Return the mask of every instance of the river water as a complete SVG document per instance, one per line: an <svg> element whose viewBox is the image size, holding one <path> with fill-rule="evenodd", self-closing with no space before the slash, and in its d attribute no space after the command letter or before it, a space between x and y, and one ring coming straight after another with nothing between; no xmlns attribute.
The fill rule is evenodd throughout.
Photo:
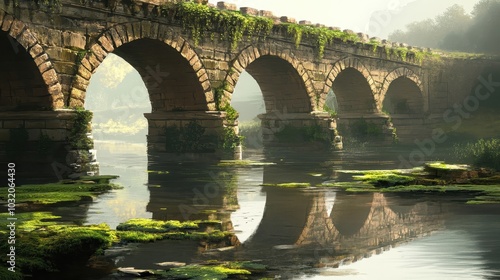
<svg viewBox="0 0 500 280"><path fill-rule="evenodd" d="M114 228L121 222L134 218L151 218L160 220L213 219L221 220L224 229L234 231L241 245L229 250L211 250L183 242L163 241L136 246L125 255L115 260L116 266L158 269L154 264L169 261L192 263L210 259L227 260L248 260L261 262L273 268L269 277L285 279L500 279L500 205L473 206L465 204L466 197L430 195L403 195L375 193L350 194L339 190L320 188L296 189L265 186L260 185L294 182L316 185L326 182L347 180L349 176L338 171L358 169L387 169L400 167L398 156L405 153L394 149L365 148L328 154L312 153L264 153L260 151L246 152L244 158L269 165L250 166L219 166L211 164L148 162L146 144L95 141L101 174L120 175L116 182L124 187L100 196L88 208L84 220L86 224L106 223ZM432 159L441 159L445 156L436 153Z"/></svg>

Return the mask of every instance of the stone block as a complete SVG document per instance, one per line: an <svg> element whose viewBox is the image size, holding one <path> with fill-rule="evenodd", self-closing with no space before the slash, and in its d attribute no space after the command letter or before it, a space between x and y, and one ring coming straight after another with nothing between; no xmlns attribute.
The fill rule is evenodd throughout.
<svg viewBox="0 0 500 280"><path fill-rule="evenodd" d="M41 55L34 59L35 64L38 66L39 66L43 63L47 62L49 59L48 55L44 53L44 54Z"/></svg>
<svg viewBox="0 0 500 280"><path fill-rule="evenodd" d="M54 68L52 67L52 63L49 61L45 61L45 62L41 64L38 67L41 74L42 72L42 74L50 69Z"/></svg>
<svg viewBox="0 0 500 280"><path fill-rule="evenodd" d="M111 28L109 32L113 41L115 48L117 48L121 46L122 44L122 42L118 33L115 28ZM140 31L140 26L139 28ZM140 23L138 24L140 25Z"/></svg>
<svg viewBox="0 0 500 280"><path fill-rule="evenodd" d="M46 54L47 53L51 60L68 61L66 62L73 61L71 62L76 61L77 56L76 52L70 49L58 47L57 46L53 46L51 47L47 47L45 50Z"/></svg>
<svg viewBox="0 0 500 280"><path fill-rule="evenodd" d="M6 120L4 121L3 122L3 128L6 129L18 128L23 126L24 125L24 121L22 120Z"/></svg>
<svg viewBox="0 0 500 280"><path fill-rule="evenodd" d="M81 49L85 49L86 43L86 39L84 35L68 31L64 31L62 34L62 38L63 46L65 47L69 47Z"/></svg>
<svg viewBox="0 0 500 280"><path fill-rule="evenodd" d="M313 23L311 21L305 20L300 20L299 23L301 25L310 25Z"/></svg>
<svg viewBox="0 0 500 280"><path fill-rule="evenodd" d="M25 128L28 129L40 129L45 128L45 121L41 120L26 120L25 123Z"/></svg>
<svg viewBox="0 0 500 280"><path fill-rule="evenodd" d="M21 33L24 29L25 28L25 24L22 22L18 20L14 20L12 24L10 29L9 34L12 38L17 38Z"/></svg>
<svg viewBox="0 0 500 280"><path fill-rule="evenodd" d="M258 16L259 14L259 10L254 8L246 7L241 7L240 10L241 13L245 15L247 15Z"/></svg>
<svg viewBox="0 0 500 280"><path fill-rule="evenodd" d="M10 130L8 129L0 129L0 141L5 142L9 141L10 139Z"/></svg>
<svg viewBox="0 0 500 280"><path fill-rule="evenodd" d="M237 6L235 4L227 3L223 1L219 1L221 2L217 2L217 8L223 10L230 10L235 11L237 10Z"/></svg>
<svg viewBox="0 0 500 280"><path fill-rule="evenodd" d="M284 23L296 23L296 19L291 17L286 16L282 16L281 18L280 16L280 21Z"/></svg>
<svg viewBox="0 0 500 280"><path fill-rule="evenodd" d="M37 42L36 38L29 32L26 29L20 36L18 39L19 43L27 50L35 45Z"/></svg>
<svg viewBox="0 0 500 280"><path fill-rule="evenodd" d="M98 44L94 44L90 49L91 51L96 57L99 61L103 61L107 55L107 52Z"/></svg>
<svg viewBox="0 0 500 280"><path fill-rule="evenodd" d="M45 128L50 129L66 129L66 121L64 120L47 120L45 124Z"/></svg>
<svg viewBox="0 0 500 280"><path fill-rule="evenodd" d="M272 11L262 10L260 10L259 13L260 16L271 18L275 18L275 17Z"/></svg>
<svg viewBox="0 0 500 280"><path fill-rule="evenodd" d="M51 85L48 89L48 93L53 96L58 96L62 95L62 88L60 84L58 82L57 84Z"/></svg>
<svg viewBox="0 0 500 280"><path fill-rule="evenodd" d="M1 28L1 30L7 32L9 31L14 20L14 18L10 15L6 15L4 18Z"/></svg>
<svg viewBox="0 0 500 280"><path fill-rule="evenodd" d="M72 62L63 62L57 61L53 63L54 68L59 74L63 74L74 75L76 71L76 67L74 63Z"/></svg>
<svg viewBox="0 0 500 280"><path fill-rule="evenodd" d="M149 21L142 21L141 23L142 27L142 31L141 36L143 38L149 38L151 35L151 22Z"/></svg>
<svg viewBox="0 0 500 280"><path fill-rule="evenodd" d="M29 54L33 57L37 57L39 55L44 51L41 45L39 44L34 45L29 51Z"/></svg>
<svg viewBox="0 0 500 280"><path fill-rule="evenodd" d="M52 85L58 82L58 79L56 71L54 69L50 69L42 74L42 77L43 79L47 85Z"/></svg>
<svg viewBox="0 0 500 280"><path fill-rule="evenodd" d="M363 33L359 32L361 33L357 33L358 37L360 38L361 42L368 42L369 40L369 36L367 34Z"/></svg>
<svg viewBox="0 0 500 280"><path fill-rule="evenodd" d="M88 80L84 78L79 75L75 75L75 78L73 84L74 87L83 91L87 91L86 90L89 84L89 80Z"/></svg>
<svg viewBox="0 0 500 280"><path fill-rule="evenodd" d="M48 136L52 141L64 141L69 135L69 134L68 130L64 129L45 129L41 131Z"/></svg>
<svg viewBox="0 0 500 280"><path fill-rule="evenodd" d="M84 67L79 67L77 74L84 78L84 79L89 80L91 79L92 74L89 70Z"/></svg>

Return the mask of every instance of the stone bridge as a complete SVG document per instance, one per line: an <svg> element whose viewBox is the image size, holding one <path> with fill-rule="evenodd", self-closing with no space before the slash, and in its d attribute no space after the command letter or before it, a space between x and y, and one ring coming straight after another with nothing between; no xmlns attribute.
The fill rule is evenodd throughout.
<svg viewBox="0 0 500 280"><path fill-rule="evenodd" d="M22 0L0 2L0 142L4 146L1 163L9 160L46 162L62 178L70 173L68 166L81 166L82 151L92 147L74 139L88 131L74 124L78 114L75 109L85 106L86 91L93 74L110 52L122 57L140 73L148 90L153 112L145 114L149 122L148 145L150 152L167 152L165 128L174 126L183 127L193 121L205 128L205 134L219 135L225 126L238 133L237 124L229 107L233 92L242 71L247 71L259 84L265 103L266 113L260 116L264 130L264 144L276 143L274 135L286 126L303 127L318 126L331 141L337 133L337 124L347 128L354 121L363 120L377 126L386 140L390 140L394 126L402 142L431 135L431 125L443 120L443 112L455 104L463 104L469 94L486 93L492 87L488 72L500 67L500 62L484 58L470 59L457 58L375 38L348 30L342 31L303 21L296 25L293 18L275 16L270 12L243 7L239 12L228 12L236 6L219 2L216 8L192 4L176 4L165 2L52 0L45 3ZM244 16L255 21L255 27L238 31L242 26L223 25L225 17L237 22ZM336 116L325 111L326 97L332 89L339 103ZM202 18L211 24L210 30L199 29ZM217 16L220 22L203 17L204 13ZM30 168L26 165L20 167L20 171Z"/></svg>

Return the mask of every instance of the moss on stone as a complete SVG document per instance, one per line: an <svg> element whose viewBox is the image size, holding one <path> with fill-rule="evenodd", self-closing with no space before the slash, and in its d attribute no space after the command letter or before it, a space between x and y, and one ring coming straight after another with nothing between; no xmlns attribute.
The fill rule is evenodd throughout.
<svg viewBox="0 0 500 280"><path fill-rule="evenodd" d="M239 269L229 268L221 265L213 266L193 265L189 265L183 267L173 268L166 272L165 276L173 278L170 279L226 279L231 276L244 275L249 275L252 273L245 269Z"/></svg>
<svg viewBox="0 0 500 280"><path fill-rule="evenodd" d="M382 173L377 172L373 173L368 172L363 175L357 175L353 176L353 179L365 182L371 184L376 187L384 187L402 185L407 185L413 183L415 180L415 178L410 176L397 174L392 172Z"/></svg>
<svg viewBox="0 0 500 280"><path fill-rule="evenodd" d="M266 183L260 185L262 186L267 187L271 187L288 188L306 188L311 186L311 184L309 183L291 182L287 182L289 183L276 183L274 184L270 183Z"/></svg>
<svg viewBox="0 0 500 280"><path fill-rule="evenodd" d="M442 162L433 162L429 163L426 163L425 166L426 169L430 169L447 170L462 170L464 171L469 169L469 166L467 165L455 164L449 164Z"/></svg>
<svg viewBox="0 0 500 280"><path fill-rule="evenodd" d="M251 166L249 167L256 166L260 166L275 165L275 163L263 162L254 161L248 160L222 160L216 165L221 166L235 166L242 167Z"/></svg>
<svg viewBox="0 0 500 280"><path fill-rule="evenodd" d="M165 233L170 231L177 230L198 229L198 223L191 221L182 222L175 220L164 221L160 221L149 219L131 219L131 220L121 223L117 227L117 231L136 231L152 233Z"/></svg>
<svg viewBox="0 0 500 280"><path fill-rule="evenodd" d="M60 202L78 201L85 197L92 197L110 190L120 188L119 186L111 183L107 180L102 179L94 179L97 181L105 180L105 183L97 183L94 181L85 181L81 180L71 181L66 181L57 183L45 184L39 184L21 185L16 188L16 203L26 203L28 202L36 204L52 204ZM7 196L7 192L0 195L0 199L6 200Z"/></svg>

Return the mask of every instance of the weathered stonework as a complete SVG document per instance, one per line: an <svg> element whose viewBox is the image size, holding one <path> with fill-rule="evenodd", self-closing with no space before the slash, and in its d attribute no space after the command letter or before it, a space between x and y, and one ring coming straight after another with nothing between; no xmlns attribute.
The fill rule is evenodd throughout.
<svg viewBox="0 0 500 280"><path fill-rule="evenodd" d="M199 121L206 122L205 112L212 114L219 108L223 108L231 102L232 94L242 72L247 70L258 83L262 91L267 113L278 112L286 119L294 114L305 116L299 121L291 121L296 127L319 122L326 130L333 119L312 114L323 111L327 95L332 88L339 102L338 118L342 121L362 118L385 119L384 106L397 111L394 102L406 101L411 112L391 112L394 123L403 140L413 141L414 137L430 134L429 126L444 110L460 102L469 94L486 67L500 67L500 62L486 59L469 60L442 58L437 61L432 58L421 61L411 51L403 58L388 47L390 42L349 30L343 31L361 38L357 43L335 39L325 46L323 57L319 58L316 43L305 38L296 47L293 39L277 28L265 39L257 36L241 41L233 50L228 42L207 34L196 44L177 22L171 22L157 14L157 3L149 1L129 6L117 1L110 5L98 2L90 6L77 0L63 0L61 9L52 12L36 9L22 1L16 9L13 3L4 2L0 3L0 34L2 67L0 77L0 111L27 110L52 110L66 107L71 108L84 107L86 90L92 76L109 53L117 54L128 62L140 73L148 89L154 113L171 113L175 111L198 112ZM276 24L296 21L286 16L277 17L271 12L241 7L241 13L272 18ZM219 1L217 8L235 10L237 6ZM398 43L393 46L398 48L407 45ZM378 45L364 44L376 41ZM299 24L312 24L308 20Z"/></svg>

